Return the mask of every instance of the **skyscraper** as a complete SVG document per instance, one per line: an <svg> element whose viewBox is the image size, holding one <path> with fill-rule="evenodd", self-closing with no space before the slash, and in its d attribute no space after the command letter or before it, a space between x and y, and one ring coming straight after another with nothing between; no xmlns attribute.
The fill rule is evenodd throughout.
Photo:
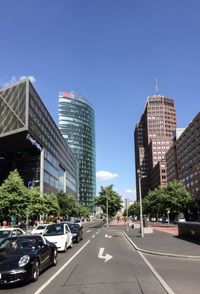
<svg viewBox="0 0 200 294"><path fill-rule="evenodd" d="M156 95L147 97L144 113L143 113L139 122L135 128L134 136L135 144L136 178L137 194L137 198L139 197L138 190L138 170L140 170L142 175L141 182L141 192L143 197L148 193L149 189L153 189L159 185L162 186L167 186L167 179L165 155L167 151L171 146L173 142L173 132L176 127L176 112L174 102L174 100L165 97L157 94Z"/></svg>
<svg viewBox="0 0 200 294"><path fill-rule="evenodd" d="M64 138L74 153L74 154L78 160L79 166L79 200L82 204L91 209L93 209L93 200L96 193L96 173L95 140L95 115L94 111L92 107L85 97L73 92L59 92L59 128Z"/></svg>

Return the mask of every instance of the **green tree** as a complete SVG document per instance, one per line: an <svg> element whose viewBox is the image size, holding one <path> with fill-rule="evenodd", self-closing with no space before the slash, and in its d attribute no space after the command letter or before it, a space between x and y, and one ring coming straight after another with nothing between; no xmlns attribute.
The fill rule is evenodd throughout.
<svg viewBox="0 0 200 294"><path fill-rule="evenodd" d="M129 215L135 216L139 216L140 214L140 208L139 201L135 201L134 203L130 205L128 211Z"/></svg>
<svg viewBox="0 0 200 294"><path fill-rule="evenodd" d="M186 212L187 208L192 204L192 198L189 192L185 189L180 181L176 180L170 182L165 190L165 197L164 201L165 211L166 213L169 208L171 214L176 215Z"/></svg>
<svg viewBox="0 0 200 294"><path fill-rule="evenodd" d="M146 214L149 214L155 216L162 215L165 211L165 205L164 201L165 197L165 189L161 187L157 187L159 188L155 188L153 191L149 191L148 195L142 201L143 212Z"/></svg>
<svg viewBox="0 0 200 294"><path fill-rule="evenodd" d="M25 187L24 183L17 170L11 171L8 177L4 182L0 188L0 202L1 212L4 218L9 218L7 217L13 215L19 218L22 218L26 216L27 206L28 208L29 198L28 189Z"/></svg>
<svg viewBox="0 0 200 294"><path fill-rule="evenodd" d="M56 195L52 193L50 194L43 194L44 204L43 211L45 215L45 218L47 218L49 214L56 215L56 216L60 214L60 208L58 200Z"/></svg>
<svg viewBox="0 0 200 294"><path fill-rule="evenodd" d="M166 188L159 187L149 192L147 196L143 199L143 209L144 213L154 215L166 215L168 210L169 212L170 210L170 214L174 217L180 213L182 212L182 213L186 211L188 207L192 204L192 198L189 192L185 189L180 181L175 180L170 182Z"/></svg>
<svg viewBox="0 0 200 294"><path fill-rule="evenodd" d="M44 198L41 194L38 187L34 187L36 188L28 189L28 193L29 197L28 204L27 212L29 217L33 219L39 219L39 215L41 215L45 209L45 205Z"/></svg>
<svg viewBox="0 0 200 294"><path fill-rule="evenodd" d="M88 208L85 207L76 201L73 195L71 195L62 191L58 193L57 192L57 196L60 208L60 213L62 216L69 217L76 216L74 217L88 216L90 212Z"/></svg>
<svg viewBox="0 0 200 294"><path fill-rule="evenodd" d="M60 208L60 213L62 216L69 217L75 216L78 212L77 213L78 209L76 207L76 201L73 195L67 194L69 193L65 193L62 191L58 193L57 192L57 197Z"/></svg>
<svg viewBox="0 0 200 294"><path fill-rule="evenodd" d="M95 205L101 207L101 208L106 215L107 209L107 200L108 202L108 215L111 216L115 216L118 210L119 211L122 207L122 202L121 198L119 194L113 190L113 185L109 185L111 186L103 187L101 185L101 191L100 189L99 195L95 200Z"/></svg>

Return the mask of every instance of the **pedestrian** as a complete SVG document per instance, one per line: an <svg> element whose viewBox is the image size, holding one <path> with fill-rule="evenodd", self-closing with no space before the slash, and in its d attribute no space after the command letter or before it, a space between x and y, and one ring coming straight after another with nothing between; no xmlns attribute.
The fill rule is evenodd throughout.
<svg viewBox="0 0 200 294"><path fill-rule="evenodd" d="M5 219L2 224L3 224L3 227L7 227L8 225L8 223Z"/></svg>

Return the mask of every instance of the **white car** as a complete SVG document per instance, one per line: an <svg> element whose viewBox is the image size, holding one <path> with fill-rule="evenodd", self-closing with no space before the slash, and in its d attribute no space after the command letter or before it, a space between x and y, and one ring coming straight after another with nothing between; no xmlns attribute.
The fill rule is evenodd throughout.
<svg viewBox="0 0 200 294"><path fill-rule="evenodd" d="M25 233L22 229L18 228L7 227L0 229L0 241L6 238L10 237L14 237L25 234Z"/></svg>
<svg viewBox="0 0 200 294"><path fill-rule="evenodd" d="M44 237L49 241L53 243L57 246L58 251L62 251L66 252L68 248L72 248L73 244L72 238L73 236L70 230L68 225L65 223L58 223L56 224L52 224L47 226L43 234Z"/></svg>
<svg viewBox="0 0 200 294"><path fill-rule="evenodd" d="M41 224L37 225L32 231L31 234L35 235L36 234L41 234L45 231L46 227L50 224Z"/></svg>

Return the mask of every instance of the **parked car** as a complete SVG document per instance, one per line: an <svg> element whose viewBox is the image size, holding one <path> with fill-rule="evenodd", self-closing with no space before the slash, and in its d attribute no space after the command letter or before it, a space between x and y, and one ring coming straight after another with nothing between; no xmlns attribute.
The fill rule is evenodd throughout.
<svg viewBox="0 0 200 294"><path fill-rule="evenodd" d="M151 222L156 222L156 218L155 217L151 217Z"/></svg>
<svg viewBox="0 0 200 294"><path fill-rule="evenodd" d="M36 226L31 232L33 234L42 234L45 230L48 225L49 224L40 224Z"/></svg>
<svg viewBox="0 0 200 294"><path fill-rule="evenodd" d="M20 235L24 235L25 233L22 229L18 228L15 228L8 227L0 229L0 241L6 238L11 237L15 237Z"/></svg>
<svg viewBox="0 0 200 294"><path fill-rule="evenodd" d="M45 232L44 230L43 236L49 241L53 243L57 246L58 251L62 251L66 252L68 248L73 246L72 235L72 234L68 225L67 224L62 222L63 223L52 224L46 227Z"/></svg>
<svg viewBox="0 0 200 294"><path fill-rule="evenodd" d="M186 221L185 217L176 217L174 221L175 224L179 222L186 222Z"/></svg>
<svg viewBox="0 0 200 294"><path fill-rule="evenodd" d="M1 241L0 246L0 285L5 285L22 282L32 281L36 281L42 271L51 265L54 266L57 264L57 247L53 244L47 241L44 237L39 235L35 236L31 235L22 235L17 237L7 238Z"/></svg>
<svg viewBox="0 0 200 294"><path fill-rule="evenodd" d="M73 243L78 243L81 242L79 241L83 239L83 228L77 223L70 222L66 222L68 225L72 234L72 237Z"/></svg>
<svg viewBox="0 0 200 294"><path fill-rule="evenodd" d="M75 220L74 223L77 223L82 229L83 226L82 221L79 219Z"/></svg>

